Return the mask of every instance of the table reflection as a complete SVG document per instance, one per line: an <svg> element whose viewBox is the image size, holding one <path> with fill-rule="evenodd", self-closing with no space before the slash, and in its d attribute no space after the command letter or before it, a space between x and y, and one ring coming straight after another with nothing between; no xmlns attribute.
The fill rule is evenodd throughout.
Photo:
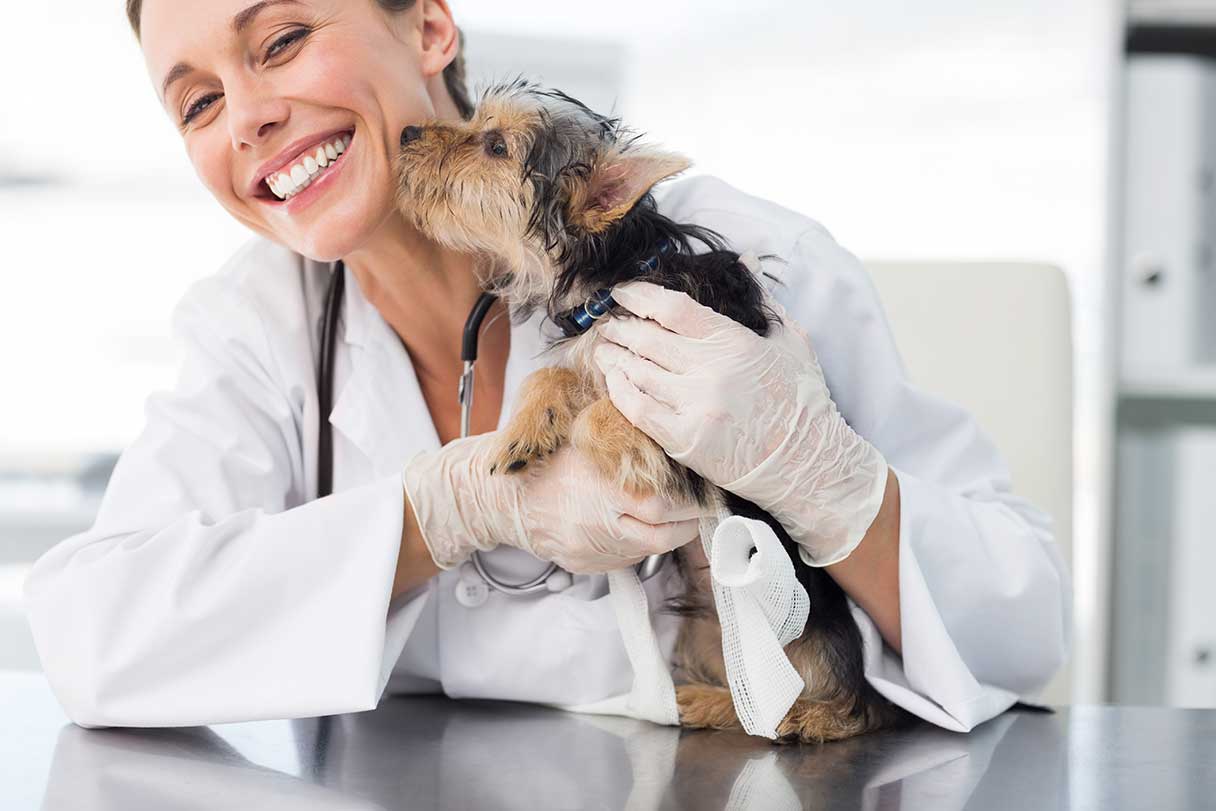
<svg viewBox="0 0 1216 811"><path fill-rule="evenodd" d="M154 730L85 730L69 723L59 733L43 809L142 809L283 808L333 811L408 808L727 808L963 809L1015 806L1047 809L1061 806L1068 798L1066 745L1059 716L1014 713L999 717L965 736L922 725L821 746L777 746L739 734L683 731L622 718L571 714L527 705L490 702L459 702L429 698L386 699L374 712L286 722ZM292 748L274 759L265 757L267 745ZM267 760L292 766L267 768ZM268 733L278 723L279 740Z"/></svg>

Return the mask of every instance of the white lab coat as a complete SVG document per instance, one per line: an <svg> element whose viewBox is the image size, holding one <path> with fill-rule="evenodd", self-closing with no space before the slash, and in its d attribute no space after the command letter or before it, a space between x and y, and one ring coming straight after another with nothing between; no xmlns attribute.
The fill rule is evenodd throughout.
<svg viewBox="0 0 1216 811"><path fill-rule="evenodd" d="M93 527L62 542L39 558L25 584L28 613L45 674L70 718L81 726L165 726L324 715L372 709L387 690L586 706L629 691L632 677L602 576L579 576L566 592L511 599L496 593L482 607L466 608L455 601L455 570L389 603L404 511L399 469L415 451L438 447L438 439L404 346L349 276L336 355L334 495L316 500L318 402L315 369L327 268L259 237L240 250L220 272L193 285L174 310L174 329L185 350L184 364L174 389L148 397L145 429L121 456ZM703 176L668 184L660 206L671 217L716 228L739 250L781 256L766 267L783 278L772 292L812 337L834 399L847 421L881 451L898 476L901 494L900 574L903 656L885 647L872 621L853 606L865 643L865 675L886 697L943 728L964 731L1036 693L1063 662L1069 643L1071 587L1045 515L1010 493L1007 465L967 412L915 388L908 379L874 289L863 268L818 223ZM542 363L540 315L512 327L501 427L524 375ZM489 564L510 577L535 573L540 563L517 549L499 548L488 555ZM670 655L677 620L655 618L661 648ZM669 571L647 582L652 604L677 581Z"/></svg>

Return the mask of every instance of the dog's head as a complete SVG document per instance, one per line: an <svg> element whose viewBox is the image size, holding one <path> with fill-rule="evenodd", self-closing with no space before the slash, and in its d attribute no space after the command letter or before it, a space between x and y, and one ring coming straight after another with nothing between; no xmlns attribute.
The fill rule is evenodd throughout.
<svg viewBox="0 0 1216 811"><path fill-rule="evenodd" d="M474 116L467 122L439 121L403 129L397 164L399 208L429 237L452 247L488 257L494 266L495 284L514 305L534 305L550 296L558 272L569 257L586 253L586 243L603 237L656 183L689 167L684 157L641 144L613 119L600 115L563 93L519 80L491 88L481 98Z"/></svg>

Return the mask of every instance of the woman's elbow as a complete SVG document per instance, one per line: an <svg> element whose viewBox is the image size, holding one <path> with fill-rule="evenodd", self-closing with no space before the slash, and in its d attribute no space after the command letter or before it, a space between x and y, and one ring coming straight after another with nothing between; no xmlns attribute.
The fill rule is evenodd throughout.
<svg viewBox="0 0 1216 811"><path fill-rule="evenodd" d="M127 721L114 717L107 696L114 694L123 681L115 665L114 657L118 652L113 633L107 635L103 626L104 613L89 604L89 588L77 580L61 557L45 555L34 564L23 586L24 608L42 670L64 712L73 723L85 728L139 725L134 718Z"/></svg>
<svg viewBox="0 0 1216 811"><path fill-rule="evenodd" d="M1024 696L1035 695L1044 688L1065 664L1070 653L1072 629L1072 590L1070 578L1053 546L1044 544L1044 557L1031 568L1019 597L1008 603L1013 612L1005 618L1004 628L992 628L990 638L997 641L1005 654L997 657L1001 664L989 675L994 684Z"/></svg>

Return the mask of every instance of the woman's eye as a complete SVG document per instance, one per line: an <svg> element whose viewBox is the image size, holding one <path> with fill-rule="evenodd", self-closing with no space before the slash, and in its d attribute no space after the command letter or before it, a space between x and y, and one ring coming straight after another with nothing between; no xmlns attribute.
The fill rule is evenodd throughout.
<svg viewBox="0 0 1216 811"><path fill-rule="evenodd" d="M266 58L270 59L295 42L301 39L311 31L306 28L296 28L278 39L267 49ZM208 107L215 99L219 98L221 94L210 94L201 98L190 107L182 119L182 125L187 124Z"/></svg>
<svg viewBox="0 0 1216 811"><path fill-rule="evenodd" d="M201 98L190 106L182 120L182 124L187 124L195 117L206 109L212 101L219 98L220 94L211 93Z"/></svg>
<svg viewBox="0 0 1216 811"><path fill-rule="evenodd" d="M277 40L267 49L266 58L271 58L289 45L302 38L309 33L309 29L305 28L297 28Z"/></svg>

